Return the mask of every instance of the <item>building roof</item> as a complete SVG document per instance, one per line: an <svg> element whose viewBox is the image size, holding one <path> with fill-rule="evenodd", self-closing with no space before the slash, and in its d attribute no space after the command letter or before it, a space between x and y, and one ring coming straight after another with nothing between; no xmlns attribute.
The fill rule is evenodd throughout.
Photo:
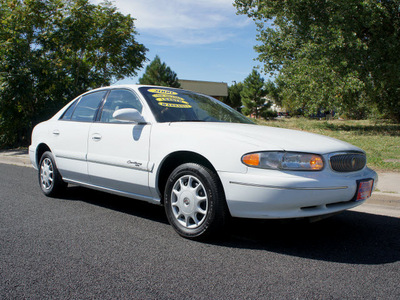
<svg viewBox="0 0 400 300"><path fill-rule="evenodd" d="M221 96L225 97L228 96L228 87L227 83L223 82L200 81L190 80L184 80L178 79L179 83L181 84L181 88L184 89L204 94L211 96Z"/></svg>

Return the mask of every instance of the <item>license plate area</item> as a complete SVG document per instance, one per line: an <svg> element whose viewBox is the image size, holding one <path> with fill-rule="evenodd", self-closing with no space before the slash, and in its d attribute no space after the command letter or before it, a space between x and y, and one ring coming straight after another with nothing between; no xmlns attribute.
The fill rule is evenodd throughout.
<svg viewBox="0 0 400 300"><path fill-rule="evenodd" d="M357 181L357 190L356 195L354 201L359 202L357 201L362 201L367 199L371 196L374 183L374 180L372 179L368 179L364 180L361 180Z"/></svg>

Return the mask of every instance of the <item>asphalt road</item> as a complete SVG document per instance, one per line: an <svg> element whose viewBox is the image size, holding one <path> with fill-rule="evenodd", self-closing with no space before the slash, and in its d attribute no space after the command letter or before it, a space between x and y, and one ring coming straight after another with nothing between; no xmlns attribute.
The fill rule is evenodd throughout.
<svg viewBox="0 0 400 300"><path fill-rule="evenodd" d="M291 222L284 224L274 221L259 222L234 219L230 230L223 239L209 243L192 242L179 237L167 223L163 208L78 187L71 187L62 199L53 199L43 196L37 184L36 172L31 168L0 164L0 299L186 299L376 299L400 299L400 219L352 211L344 213L316 223Z"/></svg>

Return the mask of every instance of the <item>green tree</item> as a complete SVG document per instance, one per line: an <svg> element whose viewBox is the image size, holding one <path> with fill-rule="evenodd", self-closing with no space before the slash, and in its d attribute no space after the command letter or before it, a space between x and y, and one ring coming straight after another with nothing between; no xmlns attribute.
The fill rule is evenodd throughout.
<svg viewBox="0 0 400 300"><path fill-rule="evenodd" d="M242 111L245 115L254 115L255 118L260 118L258 117L263 116L264 112L268 109L268 105L265 104L267 92L264 88L264 80L258 72L254 68L252 72L248 77L246 77L243 83L243 88L240 93L244 107Z"/></svg>
<svg viewBox="0 0 400 300"><path fill-rule="evenodd" d="M281 87L279 86L279 82L276 82L269 80L265 83L264 87L266 91L269 98L274 100L276 104L282 106Z"/></svg>
<svg viewBox="0 0 400 300"><path fill-rule="evenodd" d="M178 81L177 74L168 67L165 62L161 62L158 54L151 63L146 67L145 72L139 80L140 85L141 84L156 85L170 87L180 88L180 84Z"/></svg>
<svg viewBox="0 0 400 300"><path fill-rule="evenodd" d="M135 40L134 18L121 14L109 1L98 5L89 4L89 0L2 0L0 7L0 147L12 147L29 144L31 130L34 125L50 116L72 98L89 89L107 85L126 76L136 75L138 69L142 67L147 49Z"/></svg>
<svg viewBox="0 0 400 300"><path fill-rule="evenodd" d="M243 84L241 82L237 83L235 82L234 84L228 87L228 97L227 97L222 101L226 104L230 106L235 109L237 109L241 107L242 103L242 101L240 93L241 92L243 88Z"/></svg>
<svg viewBox="0 0 400 300"><path fill-rule="evenodd" d="M358 109L378 108L380 112L396 121L400 121L400 57L397 52L400 47L400 23L399 2L395 0L380 1L372 0L328 0L324 1L302 0L297 1L251 0L234 0L239 13L245 14L254 19L258 26L258 40L260 44L254 47L259 54L258 59L263 62L265 71L280 75L279 79L284 83L282 93L285 102L291 106L312 112L322 108L347 112Z"/></svg>

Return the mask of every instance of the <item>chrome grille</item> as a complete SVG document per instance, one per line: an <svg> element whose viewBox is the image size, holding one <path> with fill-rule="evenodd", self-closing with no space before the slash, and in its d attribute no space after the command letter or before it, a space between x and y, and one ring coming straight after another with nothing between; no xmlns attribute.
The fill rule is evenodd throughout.
<svg viewBox="0 0 400 300"><path fill-rule="evenodd" d="M330 163L331 167L334 171L341 172L350 172L357 171L363 169L366 164L366 155L363 153L340 153L342 154L337 154L330 157Z"/></svg>

